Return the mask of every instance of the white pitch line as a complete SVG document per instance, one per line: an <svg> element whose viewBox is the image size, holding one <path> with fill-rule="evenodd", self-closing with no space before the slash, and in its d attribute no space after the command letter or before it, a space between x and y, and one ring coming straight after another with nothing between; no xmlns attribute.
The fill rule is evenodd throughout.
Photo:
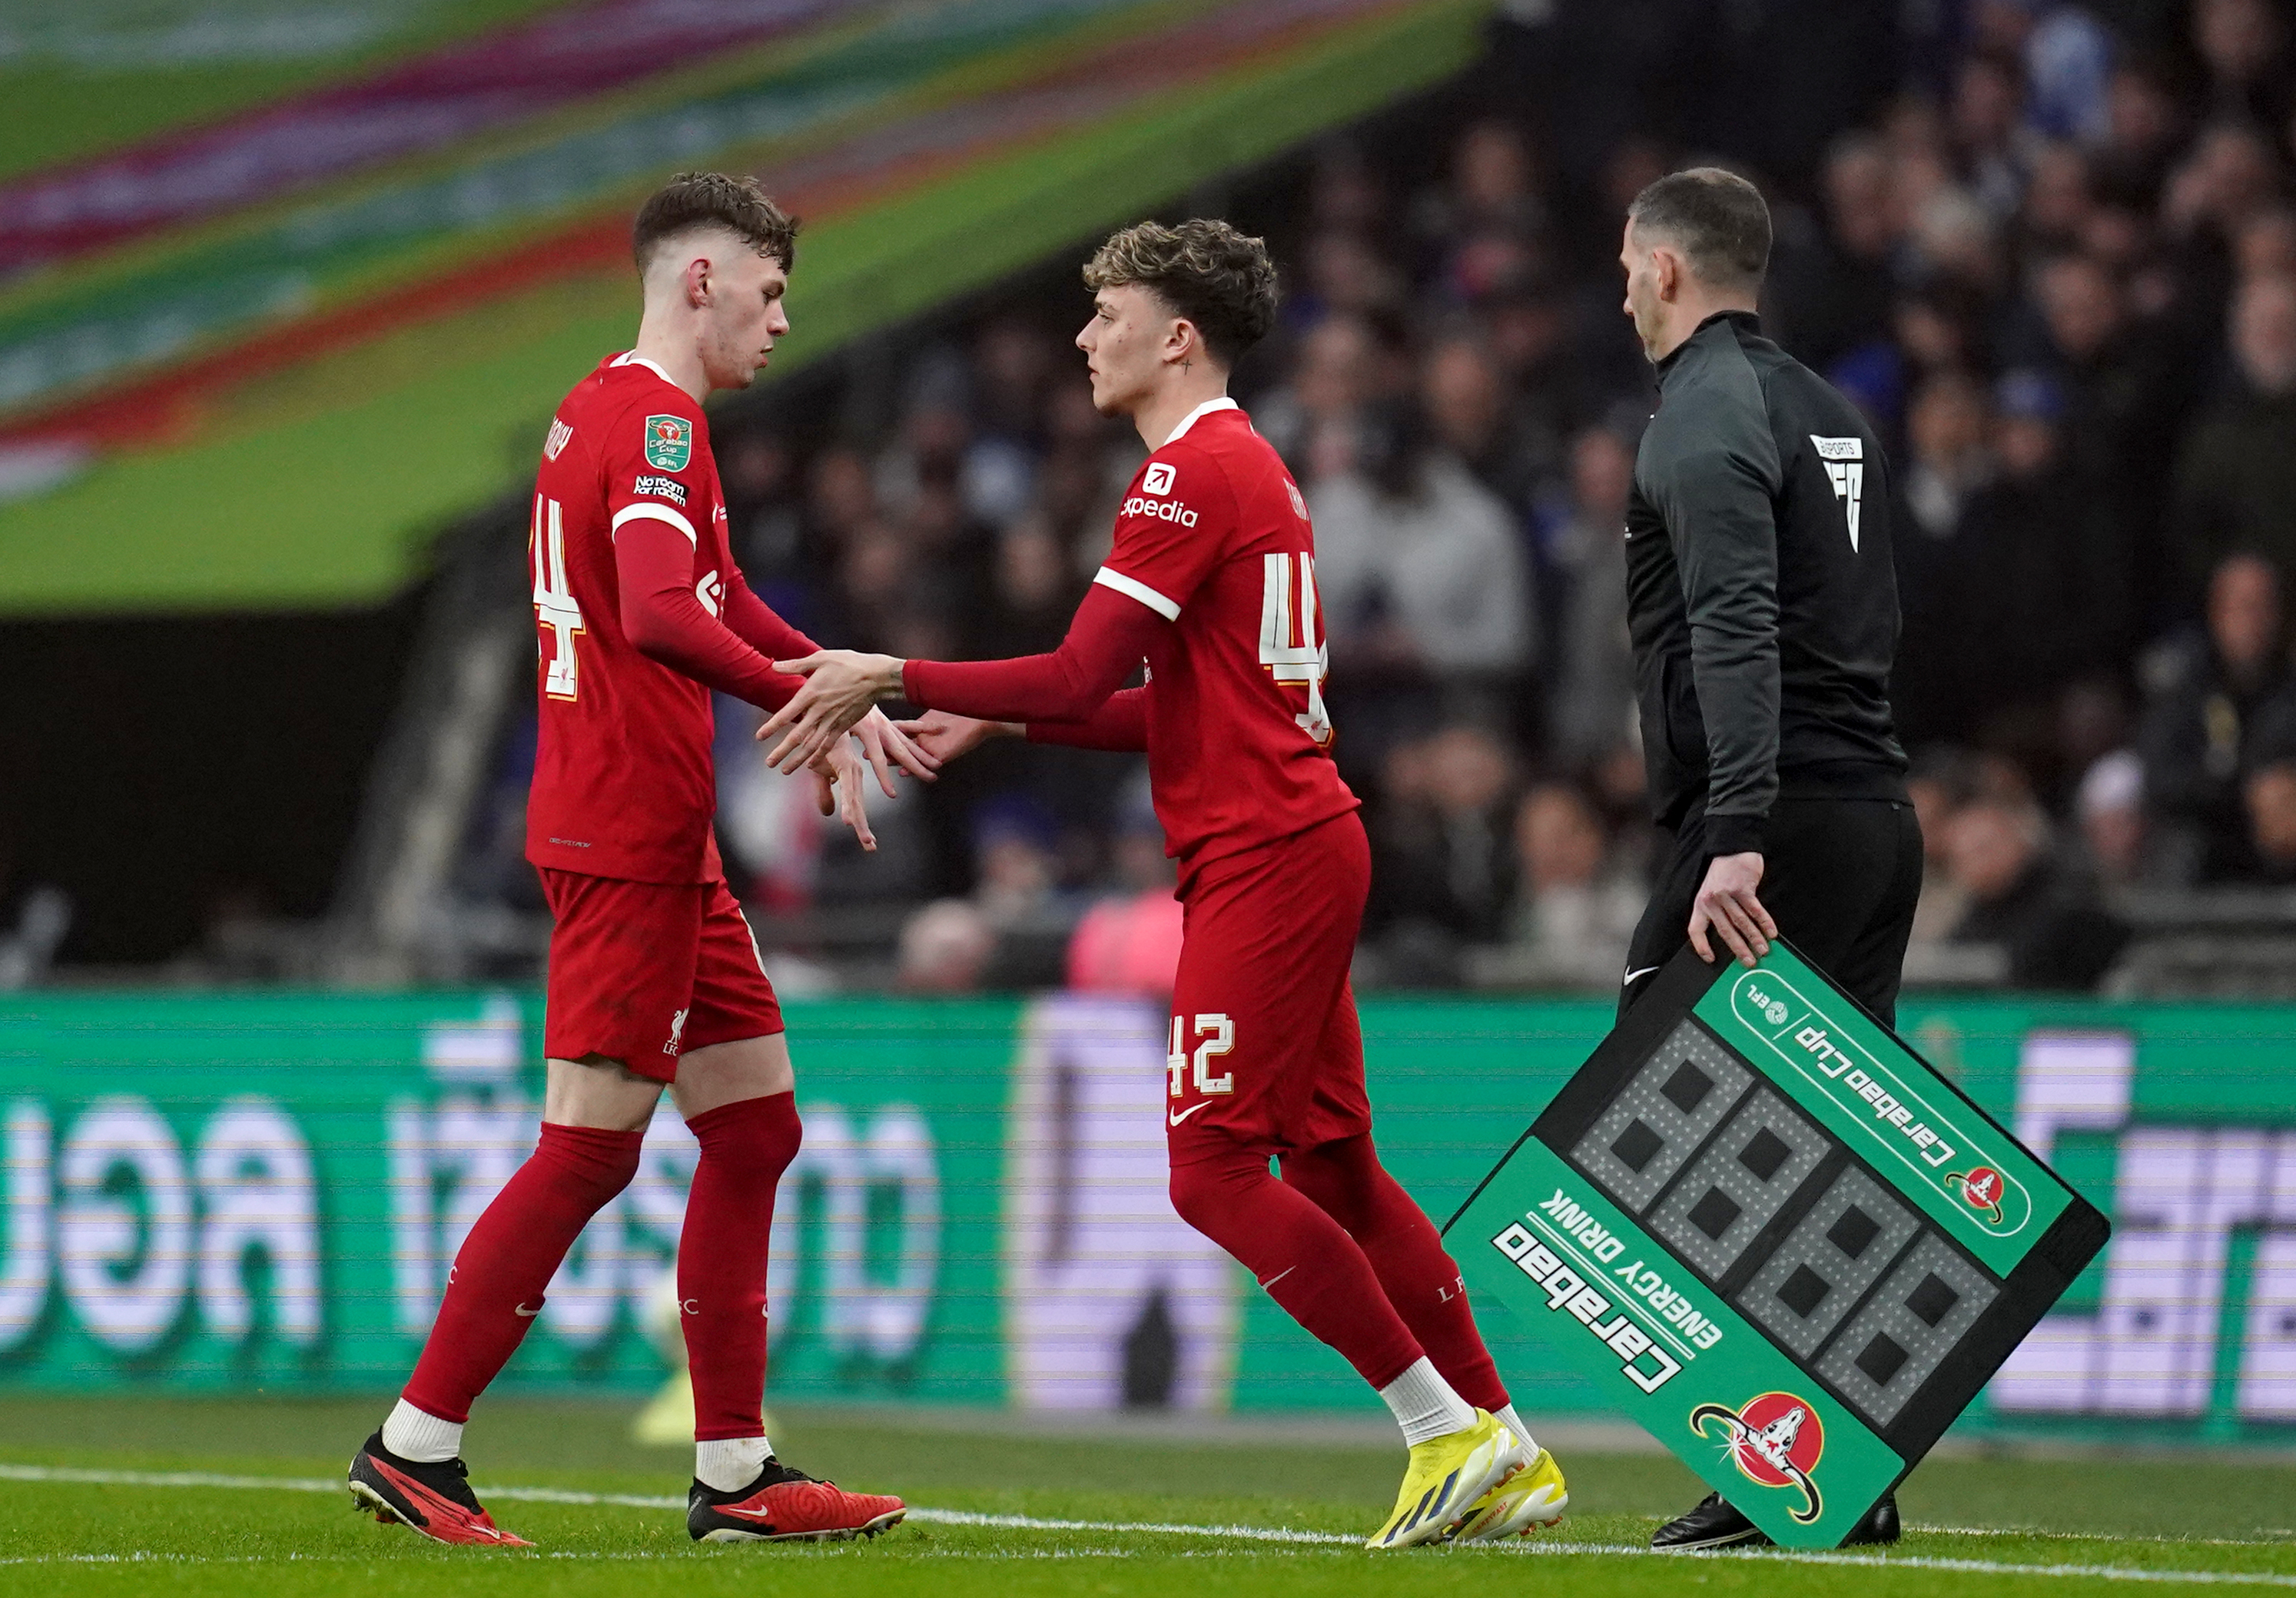
<svg viewBox="0 0 2296 1598"><path fill-rule="evenodd" d="M1508 1554L1557 1557L1716 1559L1882 1569L1904 1569L1995 1576L2068 1577L2154 1584L2248 1586L2296 1588L2296 1574L2177 1569L2120 1565L2054 1565L1919 1555L1857 1554L1830 1551L1748 1550L1663 1555L1648 1547L1525 1538L1494 1548ZM1008 1529L1158 1534L1312 1546L1359 1546L1356 1537L1276 1528L1071 1520L979 1513L916 1506L908 1517L921 1522ZM0 1463L0 1479L74 1484L334 1493L345 1490L340 1479L217 1474L189 1471L159 1472ZM496 1500L663 1510L685 1508L683 1498L593 1493L540 1487L488 1487L474 1489ZM65 1555L0 1563L146 1561L217 1562L199 1556L142 1555ZM629 1557L566 1553L554 1557ZM1087 1551L1080 1556L1114 1555L1112 1551ZM2097 1537L2097 1541L2139 1539Z"/></svg>
<svg viewBox="0 0 2296 1598"><path fill-rule="evenodd" d="M1032 1530L1065 1530L1168 1534L1264 1542L1335 1546L1362 1546L1363 1537L1283 1528L1168 1523L1103 1521L988 1514L914 1507L908 1511L908 1519L931 1523Z"/></svg>

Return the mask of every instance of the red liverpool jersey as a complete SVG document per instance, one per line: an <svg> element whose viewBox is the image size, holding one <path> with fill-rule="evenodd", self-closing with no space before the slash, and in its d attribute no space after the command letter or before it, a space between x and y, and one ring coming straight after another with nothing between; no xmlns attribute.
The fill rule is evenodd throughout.
<svg viewBox="0 0 2296 1598"><path fill-rule="evenodd" d="M710 692L701 684L640 653L622 630L613 534L635 518L654 518L681 529L693 542L695 594L713 617L720 611L725 576L733 570L722 495L701 406L651 363L627 353L603 362L561 403L546 436L533 504L529 559L537 634L538 744L528 817L528 858L537 865L597 876L662 883L701 883L723 874L711 827L716 806Z"/></svg>
<svg viewBox="0 0 2296 1598"><path fill-rule="evenodd" d="M1130 485L1117 521L1112 551L1095 579L1177 622L1151 652L1145 708L1152 799L1171 852L1189 872L1210 859L1285 837L1358 807L1327 752L1332 733L1321 692L1328 660L1314 575L1313 534L1305 502L1279 457L1230 398L1199 406L1151 456Z"/></svg>

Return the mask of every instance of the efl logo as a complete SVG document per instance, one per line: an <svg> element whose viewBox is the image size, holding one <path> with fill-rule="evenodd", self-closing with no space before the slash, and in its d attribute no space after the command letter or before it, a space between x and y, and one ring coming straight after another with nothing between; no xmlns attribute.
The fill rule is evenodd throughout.
<svg viewBox="0 0 2296 1598"><path fill-rule="evenodd" d="M1691 1413L1690 1429L1704 1437L1708 1421L1719 1421L1733 1463L1745 1478L1765 1487L1797 1488L1803 1496L1803 1506L1790 1512L1796 1521L1808 1526L1823 1515L1821 1494L1811 1476L1824 1452L1824 1426L1810 1405L1792 1395L1775 1391L1758 1395L1735 1412L1720 1404L1702 1403Z"/></svg>
<svg viewBox="0 0 2296 1598"><path fill-rule="evenodd" d="M1144 493L1153 496L1167 496L1172 491L1176 475L1174 467L1168 463L1157 462L1148 465L1142 485Z"/></svg>
<svg viewBox="0 0 2296 1598"><path fill-rule="evenodd" d="M1156 502L1136 496L1127 501L1120 513L1127 516L1142 515L1173 522L1190 529L1197 526L1200 513L1174 501Z"/></svg>

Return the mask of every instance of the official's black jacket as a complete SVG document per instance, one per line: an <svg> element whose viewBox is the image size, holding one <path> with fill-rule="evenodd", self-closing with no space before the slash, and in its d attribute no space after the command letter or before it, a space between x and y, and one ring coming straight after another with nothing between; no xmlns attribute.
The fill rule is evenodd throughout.
<svg viewBox="0 0 2296 1598"><path fill-rule="evenodd" d="M1640 445L1626 527L1629 619L1652 816L1669 829L1702 803L1709 856L1761 848L1763 824L1777 797L1903 798L1906 758L1895 738L1886 689L1900 625L1890 540L1886 462L1865 419L1839 392L1764 337L1753 313L1725 312L1710 318L1659 365L1660 403Z"/></svg>

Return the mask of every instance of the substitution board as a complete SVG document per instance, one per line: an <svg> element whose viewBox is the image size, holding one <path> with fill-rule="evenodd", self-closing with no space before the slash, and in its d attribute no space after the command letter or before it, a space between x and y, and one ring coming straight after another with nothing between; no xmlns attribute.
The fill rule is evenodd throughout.
<svg viewBox="0 0 2296 1598"><path fill-rule="evenodd" d="M1782 1545L1833 1547L1917 1463L2107 1240L2108 1221L1890 1032L1781 943L1757 967L1706 963L1685 947L1445 1228L1467 1281L1542 1328L1562 1356Z"/></svg>

